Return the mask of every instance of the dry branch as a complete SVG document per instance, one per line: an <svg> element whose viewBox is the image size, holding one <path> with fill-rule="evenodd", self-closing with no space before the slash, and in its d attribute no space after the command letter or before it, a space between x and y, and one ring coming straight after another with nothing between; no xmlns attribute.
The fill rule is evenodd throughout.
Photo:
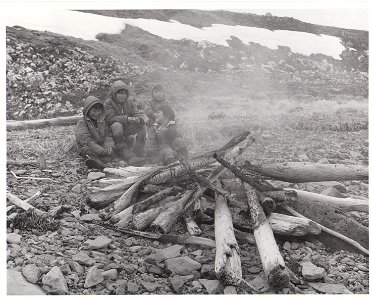
<svg viewBox="0 0 372 300"><path fill-rule="evenodd" d="M34 207L28 203L22 200L13 194L7 191L6 194L8 200L12 202L15 206L22 208L24 211L28 211L30 210L34 211L35 214L39 216L45 216L46 214L46 212L44 212Z"/></svg>
<svg viewBox="0 0 372 300"><path fill-rule="evenodd" d="M41 191L37 191L35 194L23 201L25 202L26 202L26 203L31 201L35 199L41 195ZM6 211L8 212L16 206L14 205L10 205L9 207L8 205Z"/></svg>
<svg viewBox="0 0 372 300"><path fill-rule="evenodd" d="M316 224L320 227L322 231L326 232L348 243L356 248L365 254L369 256L369 251L357 242L341 234L322 225L313 221ZM286 205L282 205L282 207L295 216L306 219L309 219L304 216L296 211L292 208Z"/></svg>

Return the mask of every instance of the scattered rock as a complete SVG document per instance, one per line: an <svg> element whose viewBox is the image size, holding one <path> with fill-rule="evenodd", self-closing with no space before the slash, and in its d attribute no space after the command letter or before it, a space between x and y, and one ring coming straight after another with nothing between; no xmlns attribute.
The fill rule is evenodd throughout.
<svg viewBox="0 0 372 300"><path fill-rule="evenodd" d="M22 236L16 233L8 233L7 236L7 242L10 244L20 244L21 242L21 240Z"/></svg>
<svg viewBox="0 0 372 300"><path fill-rule="evenodd" d="M82 186L81 184L77 184L70 190L73 192L79 194L82 192Z"/></svg>
<svg viewBox="0 0 372 300"><path fill-rule="evenodd" d="M169 259L165 261L165 264L168 270L175 274L180 275L187 275L191 273L193 271L199 270L201 268L201 264L192 259L188 257L178 257L180 258L175 258Z"/></svg>
<svg viewBox="0 0 372 300"><path fill-rule="evenodd" d="M84 285L84 288L89 288L96 285L100 283L104 280L103 272L95 266L94 266L88 270Z"/></svg>
<svg viewBox="0 0 372 300"><path fill-rule="evenodd" d="M45 295L45 293L38 285L31 283L25 279L25 277L18 271L14 269L7 269L7 295Z"/></svg>
<svg viewBox="0 0 372 300"><path fill-rule="evenodd" d="M269 287L268 283L266 279L260 276L256 276L254 279L249 282L249 284L253 286L257 291L264 292L268 290L269 288Z"/></svg>
<svg viewBox="0 0 372 300"><path fill-rule="evenodd" d="M79 263L75 261L71 261L69 264L71 269L78 274L83 274L85 269L84 268L84 267L79 264Z"/></svg>
<svg viewBox="0 0 372 300"><path fill-rule="evenodd" d="M294 242L291 243L291 248L292 250L296 250L300 247L300 243Z"/></svg>
<svg viewBox="0 0 372 300"><path fill-rule="evenodd" d="M165 275L165 270L162 268L158 266L153 264L149 264L147 267L147 272L150 273L162 276L164 273Z"/></svg>
<svg viewBox="0 0 372 300"><path fill-rule="evenodd" d="M256 243L255 239L253 234L248 234L246 238L247 241L249 245L255 245Z"/></svg>
<svg viewBox="0 0 372 300"><path fill-rule="evenodd" d="M306 261L301 263L302 267L302 273L303 277L307 280L314 280L323 278L326 274L326 271L322 268L316 266L312 263L310 261Z"/></svg>
<svg viewBox="0 0 372 300"><path fill-rule="evenodd" d="M133 246L128 249L128 250L133 253L135 253L142 249L142 246Z"/></svg>
<svg viewBox="0 0 372 300"><path fill-rule="evenodd" d="M199 279L200 283L204 286L208 293L209 294L217 294L221 293L223 289L223 285L221 284L219 280L213 280L203 279Z"/></svg>
<svg viewBox="0 0 372 300"><path fill-rule="evenodd" d="M199 249L190 253L193 255L196 256L202 256L203 252L203 250Z"/></svg>
<svg viewBox="0 0 372 300"><path fill-rule="evenodd" d="M139 286L135 283L131 281L129 281L127 285L127 292L130 293L137 293L139 290Z"/></svg>
<svg viewBox="0 0 372 300"><path fill-rule="evenodd" d="M176 293L179 292L182 287L185 283L194 279L194 275L182 276L174 275L176 276L171 277L168 279L171 285L171 286Z"/></svg>
<svg viewBox="0 0 372 300"><path fill-rule="evenodd" d="M41 273L40 269L34 264L29 264L22 268L22 273L23 275L29 282L34 283L35 283L40 279Z"/></svg>
<svg viewBox="0 0 372 300"><path fill-rule="evenodd" d="M259 270L261 269L255 266L251 266L253 267L250 267L247 269L249 273L255 274L260 273L261 270Z"/></svg>
<svg viewBox="0 0 372 300"><path fill-rule="evenodd" d="M122 268L124 269L126 273L131 274L137 271L139 267L138 266L138 265L133 264L129 264L127 265L126 265Z"/></svg>
<svg viewBox="0 0 372 300"><path fill-rule="evenodd" d="M58 266L54 266L47 274L43 276L42 281L43 286L42 287L48 294L59 295L64 295L68 294L68 289L67 282L59 267Z"/></svg>
<svg viewBox="0 0 372 300"><path fill-rule="evenodd" d="M321 192L321 194L334 197L341 198L347 198L347 196L341 193L339 190L332 186L333 187L329 187Z"/></svg>
<svg viewBox="0 0 372 300"><path fill-rule="evenodd" d="M87 181L88 180L92 181L100 179L105 177L105 173L101 172L90 172L87 177Z"/></svg>
<svg viewBox="0 0 372 300"><path fill-rule="evenodd" d="M347 191L347 190L344 184L341 183L336 181L329 181L327 182L319 182L320 185L328 187L334 187L336 189L341 193L346 193Z"/></svg>
<svg viewBox="0 0 372 300"><path fill-rule="evenodd" d="M146 262L152 263L161 262L165 260L174 258L179 256L181 251L184 249L184 246L175 244L177 245L175 245L170 246L170 247L158 250L153 254L149 255L146 259Z"/></svg>
<svg viewBox="0 0 372 300"><path fill-rule="evenodd" d="M319 160L318 163L323 164L330 164L329 160L327 158L323 158Z"/></svg>
<svg viewBox="0 0 372 300"><path fill-rule="evenodd" d="M300 161L310 161L309 157L305 154L302 154L298 155L299 162Z"/></svg>
<svg viewBox="0 0 372 300"><path fill-rule="evenodd" d="M101 219L98 214L85 214L80 217L80 220L85 222L94 221L101 221Z"/></svg>
<svg viewBox="0 0 372 300"><path fill-rule="evenodd" d="M233 286L226 286L224 290L224 293L225 295L228 294L226 295L231 294L237 294L237 291L235 287Z"/></svg>
<svg viewBox="0 0 372 300"><path fill-rule="evenodd" d="M155 283L153 283L146 281L141 280L140 282L143 287L146 291L151 293L155 291L158 287L159 286Z"/></svg>
<svg viewBox="0 0 372 300"><path fill-rule="evenodd" d="M96 239L92 240L89 240L84 243L84 248L87 249L100 249L108 247L111 243L112 241L111 239L106 237L107 236L100 235L102 236L98 236Z"/></svg>
<svg viewBox="0 0 372 300"><path fill-rule="evenodd" d="M118 274L117 270L115 269L109 269L111 270L104 271L102 274L105 280L106 279L116 279Z"/></svg>
<svg viewBox="0 0 372 300"><path fill-rule="evenodd" d="M287 251L290 251L291 249L291 244L289 242L285 242L283 246L283 249Z"/></svg>
<svg viewBox="0 0 372 300"><path fill-rule="evenodd" d="M87 266L93 266L95 262L95 260L91 258L84 252L80 252L75 255L74 255L72 259L76 262L82 265Z"/></svg>
<svg viewBox="0 0 372 300"><path fill-rule="evenodd" d="M125 295L126 293L127 285L127 281L125 280L119 280L116 282L116 286L115 293L117 295Z"/></svg>
<svg viewBox="0 0 372 300"><path fill-rule="evenodd" d="M351 294L353 293L346 288L346 287L341 284L332 284L326 283L312 282L307 283L315 290L325 294Z"/></svg>

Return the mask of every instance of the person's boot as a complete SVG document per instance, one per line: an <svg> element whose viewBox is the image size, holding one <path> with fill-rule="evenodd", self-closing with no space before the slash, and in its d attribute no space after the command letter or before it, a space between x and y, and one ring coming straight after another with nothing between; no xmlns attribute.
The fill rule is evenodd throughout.
<svg viewBox="0 0 372 300"><path fill-rule="evenodd" d="M98 157L91 155L86 154L84 157L86 166L89 168L87 169L94 169L103 170L105 167L105 165Z"/></svg>

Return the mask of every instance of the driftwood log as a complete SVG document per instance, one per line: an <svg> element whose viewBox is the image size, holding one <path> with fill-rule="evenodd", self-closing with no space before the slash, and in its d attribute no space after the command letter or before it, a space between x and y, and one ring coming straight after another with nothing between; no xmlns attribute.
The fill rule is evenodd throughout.
<svg viewBox="0 0 372 300"><path fill-rule="evenodd" d="M367 180L369 176L368 173L368 167L361 166L334 164L325 164L301 162L290 162L271 164L253 165L248 162L243 167L244 170L252 171L277 180L294 183L314 182L333 181L358 180Z"/></svg>
<svg viewBox="0 0 372 300"><path fill-rule="evenodd" d="M41 128L49 126L63 126L76 124L81 117L82 116L71 116L67 117L60 117L48 119L27 120L23 121L8 120L6 124L7 130L11 131L12 130L17 130L34 129Z"/></svg>
<svg viewBox="0 0 372 300"><path fill-rule="evenodd" d="M280 253L271 228L257 197L256 192L249 184L245 183L243 184L247 194L247 201L257 247L259 252L264 272L268 282L274 289L281 289L289 284L289 277L285 265L284 260Z"/></svg>
<svg viewBox="0 0 372 300"><path fill-rule="evenodd" d="M287 215L276 213L272 213L268 220L271 228L275 234L279 234L285 236L303 236L309 234L319 235L321 231L321 227L315 222L311 220L298 217L287 216Z"/></svg>

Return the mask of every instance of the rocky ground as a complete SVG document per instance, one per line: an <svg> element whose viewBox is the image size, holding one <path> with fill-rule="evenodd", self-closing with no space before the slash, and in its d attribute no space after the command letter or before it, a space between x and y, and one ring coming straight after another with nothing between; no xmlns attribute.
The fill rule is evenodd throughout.
<svg viewBox="0 0 372 300"><path fill-rule="evenodd" d="M48 170L42 171L33 166L9 167L7 174L7 189L24 200L40 189L41 195L31 203L41 210L48 211L60 205L71 205L72 211L62 214L59 231L42 231L22 229L14 229L9 225L7 231L7 264L9 282L18 289L18 283L22 282L36 293L80 295L137 294L243 294L248 292L239 288L225 287L214 277L214 250L193 246L165 244L147 239L131 236L85 223L84 220L99 219L101 214L85 204L87 190L102 174L90 174L75 153L66 153L66 145L71 139L72 127L62 127L50 129L29 130L22 132L8 132L8 159L38 159L36 148L42 146L46 155ZM290 286L278 292L287 294L342 293L369 294L369 259L363 255L338 249L331 249L328 245L311 238L301 239L277 237L278 245L287 265L293 272ZM253 162L305 161L368 165L368 135L366 130L354 132L310 131L254 126L257 140L250 148L245 158ZM267 286L252 232L246 232L238 241L241 251L243 277L261 293L276 293ZM368 182L350 181L331 185L344 195L356 197L368 197ZM320 184L306 184L296 186L311 191L320 192L330 187ZM202 224L203 236L213 238L213 225ZM214 141L211 135L203 140L209 148L223 144L223 140ZM17 179L11 175L10 170L18 176L50 178L55 181L24 179ZM354 218L368 226L368 214L356 213ZM184 225L180 223L174 231L185 233ZM208 121L205 126L212 126L214 121ZM229 136L222 136L226 141Z"/></svg>

